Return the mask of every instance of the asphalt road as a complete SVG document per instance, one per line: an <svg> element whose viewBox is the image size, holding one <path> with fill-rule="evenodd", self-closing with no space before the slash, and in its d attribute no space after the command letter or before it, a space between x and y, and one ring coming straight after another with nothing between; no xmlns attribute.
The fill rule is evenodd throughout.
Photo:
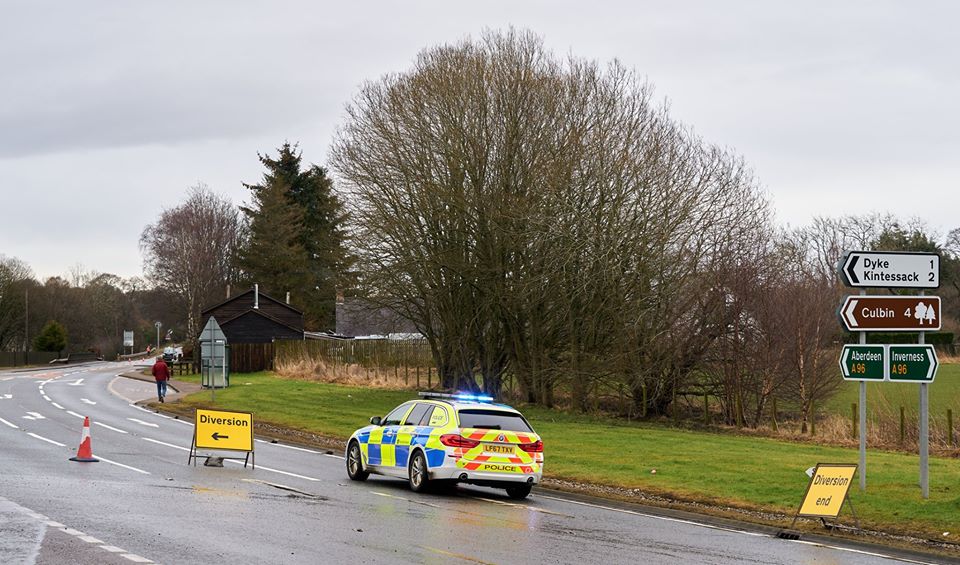
<svg viewBox="0 0 960 565"><path fill-rule="evenodd" d="M403 481L373 477L363 484L347 480L341 455L259 440L255 444L257 469L244 468L241 461L227 460L223 468L186 465L193 432L192 423L143 409L133 402L155 395L153 384L116 377L128 365L102 363L94 365L28 372L0 372L0 563L311 563L685 563L696 564L763 563L896 563L892 553L777 539L765 533L655 515L641 507L581 499L536 489L529 499L518 504L497 490L465 487L449 493L418 495L410 492ZM67 460L77 451L84 415L92 419L93 451L101 463L78 463ZM937 562L932 557L911 562Z"/></svg>

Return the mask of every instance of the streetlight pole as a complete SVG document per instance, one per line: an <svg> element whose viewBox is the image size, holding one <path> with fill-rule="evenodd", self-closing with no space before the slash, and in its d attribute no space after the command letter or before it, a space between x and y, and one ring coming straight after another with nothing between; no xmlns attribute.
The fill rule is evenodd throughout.
<svg viewBox="0 0 960 565"><path fill-rule="evenodd" d="M157 350L159 350L160 340L160 329L162 325L163 324L159 321L158 320L155 324L157 331Z"/></svg>

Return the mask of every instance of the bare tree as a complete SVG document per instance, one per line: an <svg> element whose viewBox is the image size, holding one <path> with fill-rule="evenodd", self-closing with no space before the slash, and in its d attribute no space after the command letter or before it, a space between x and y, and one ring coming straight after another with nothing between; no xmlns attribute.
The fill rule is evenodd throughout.
<svg viewBox="0 0 960 565"><path fill-rule="evenodd" d="M235 278L233 259L242 237L243 227L237 208L226 198L216 194L201 184L190 189L187 200L177 207L163 211L155 224L148 225L141 234L140 242L146 276L154 285L172 292L183 300L187 322L186 335L191 339L197 335L200 310L219 295Z"/></svg>

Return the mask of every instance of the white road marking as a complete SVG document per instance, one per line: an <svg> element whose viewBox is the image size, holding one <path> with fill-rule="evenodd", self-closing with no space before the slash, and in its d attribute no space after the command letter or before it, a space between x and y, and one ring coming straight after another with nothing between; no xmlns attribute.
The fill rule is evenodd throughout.
<svg viewBox="0 0 960 565"><path fill-rule="evenodd" d="M6 399L10 399L14 397L10 394L4 394L1 398Z"/></svg>
<svg viewBox="0 0 960 565"><path fill-rule="evenodd" d="M103 544L104 542L103 541L91 536L85 535L81 535L83 536L78 536L78 539L88 543L99 544Z"/></svg>
<svg viewBox="0 0 960 565"><path fill-rule="evenodd" d="M35 438L61 447L66 447L66 445L47 438L43 437L31 432L28 432L28 436L29 435Z"/></svg>
<svg viewBox="0 0 960 565"><path fill-rule="evenodd" d="M142 425L155 428L159 428L159 425L152 423L146 422L138 419L132 418L126 418L130 421L141 424Z"/></svg>
<svg viewBox="0 0 960 565"><path fill-rule="evenodd" d="M52 402L52 399L46 395L45 394L41 396L47 401L50 402Z"/></svg>
<svg viewBox="0 0 960 565"><path fill-rule="evenodd" d="M63 529L64 533L66 533L73 536L80 536L85 535L84 533L74 529L67 527Z"/></svg>
<svg viewBox="0 0 960 565"><path fill-rule="evenodd" d="M111 430L120 433L127 434L128 432L124 430L116 428L106 424L104 424L98 421L95 421L94 424Z"/></svg>
<svg viewBox="0 0 960 565"><path fill-rule="evenodd" d="M52 402L52 405L57 408L63 410L64 410L63 406L59 405L58 403Z"/></svg>
<svg viewBox="0 0 960 565"><path fill-rule="evenodd" d="M48 527L57 528L65 528L66 526L58 522L52 521L47 521L46 524Z"/></svg>
<svg viewBox="0 0 960 565"><path fill-rule="evenodd" d="M103 545L99 547L99 548L112 553L124 553L127 551L126 550L114 546L104 545Z"/></svg>
<svg viewBox="0 0 960 565"><path fill-rule="evenodd" d="M143 439L146 441L162 445L181 450L186 451L190 451L190 449L185 447L180 446L164 442L150 438L145 437L141 439Z"/></svg>
<svg viewBox="0 0 960 565"><path fill-rule="evenodd" d="M82 398L81 401L87 404L92 405L96 405L97 403L88 399L84 398Z"/></svg>
<svg viewBox="0 0 960 565"><path fill-rule="evenodd" d="M280 447L309 453L317 454L321 454L322 452L294 446L282 444L260 439L254 440L259 443L270 444Z"/></svg>
<svg viewBox="0 0 960 565"><path fill-rule="evenodd" d="M19 427L12 423L2 418L0 418L0 422L10 427L15 429L19 429Z"/></svg>
<svg viewBox="0 0 960 565"><path fill-rule="evenodd" d="M84 416L72 411L67 411L67 413L76 417L83 419L86 417Z"/></svg>
<svg viewBox="0 0 960 565"><path fill-rule="evenodd" d="M24 419L32 420L36 420L45 419L45 417L38 413L34 412L27 412L28 416L23 416Z"/></svg>
<svg viewBox="0 0 960 565"><path fill-rule="evenodd" d="M16 377L5 377L1 379L0 380L1 381L8 381L13 379Z"/></svg>
<svg viewBox="0 0 960 565"><path fill-rule="evenodd" d="M802 540L787 540L796 543L818 547L843 551L859 554L879 557L892 560L923 565L936 565L932 562L920 561L902 557L895 557L895 556L838 546L829 545L820 543Z"/></svg>
<svg viewBox="0 0 960 565"><path fill-rule="evenodd" d="M522 504L513 503L499 500L486 498L477 496L472 498L496 504L520 508L536 512L571 518L574 518L572 516L535 507Z"/></svg>
<svg viewBox="0 0 960 565"><path fill-rule="evenodd" d="M152 563L152 561L148 559L135 554L122 554L121 556L133 562L140 563Z"/></svg>
<svg viewBox="0 0 960 565"><path fill-rule="evenodd" d="M320 481L320 479L305 476L297 474L284 471L261 466L257 466L256 469L261 469L263 470L297 478L299 478L311 481ZM234 464L243 465L242 461L234 460L224 460Z"/></svg>
<svg viewBox="0 0 960 565"><path fill-rule="evenodd" d="M138 473L147 474L147 475L152 474L147 471L123 464L110 460L98 455L94 454L93 457L99 459L104 462L117 466L138 472Z"/></svg>

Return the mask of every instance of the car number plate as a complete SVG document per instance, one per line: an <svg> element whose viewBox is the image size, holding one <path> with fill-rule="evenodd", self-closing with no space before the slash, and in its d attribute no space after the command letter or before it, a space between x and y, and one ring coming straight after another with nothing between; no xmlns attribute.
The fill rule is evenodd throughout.
<svg viewBox="0 0 960 565"><path fill-rule="evenodd" d="M484 450L489 453L509 454L513 454L514 450L513 446L508 445L488 444L484 444Z"/></svg>

